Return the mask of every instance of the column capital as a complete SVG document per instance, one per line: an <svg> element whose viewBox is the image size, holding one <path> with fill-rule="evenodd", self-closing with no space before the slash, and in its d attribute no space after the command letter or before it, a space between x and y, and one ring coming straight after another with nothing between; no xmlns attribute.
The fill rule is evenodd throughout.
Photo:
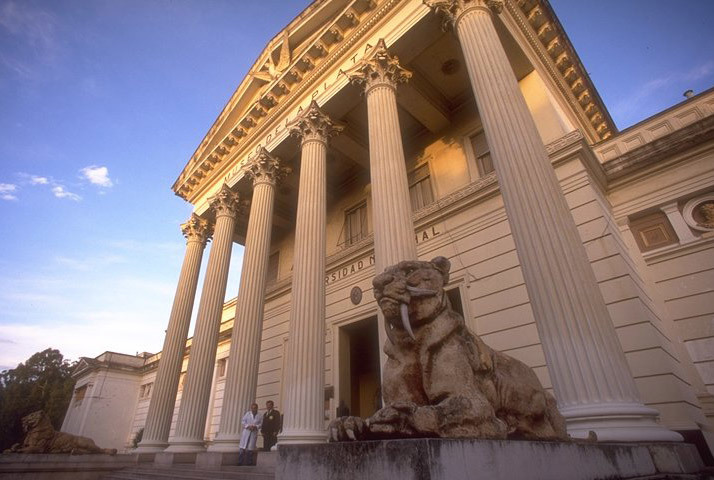
<svg viewBox="0 0 714 480"><path fill-rule="evenodd" d="M461 18L469 11L478 10L500 14L504 5L504 0L423 0L423 3L442 16L443 22L442 26L446 30L449 25L455 28Z"/></svg>
<svg viewBox="0 0 714 480"><path fill-rule="evenodd" d="M216 217L223 216L229 216L235 218L241 205L240 202L240 197L238 193L233 191L225 184L221 187L220 191L213 196L209 198L210 207L215 211Z"/></svg>
<svg viewBox="0 0 714 480"><path fill-rule="evenodd" d="M389 54L384 39L380 39L370 52L368 52L362 60L353 67L344 73L353 84L364 87L365 92L369 92L372 88L379 85L384 85L395 89L398 84L407 82L411 78L412 73L400 65L398 57Z"/></svg>
<svg viewBox="0 0 714 480"><path fill-rule="evenodd" d="M261 147L256 155L248 159L247 163L243 167L245 173L253 182L253 186L264 183L273 186L283 180L292 170L290 167L283 166L281 160L277 157L273 156L265 147Z"/></svg>
<svg viewBox="0 0 714 480"><path fill-rule="evenodd" d="M204 245L210 238L213 232L213 226L211 222L202 218L193 212L188 221L181 225L181 230L188 242L196 241Z"/></svg>
<svg viewBox="0 0 714 480"><path fill-rule="evenodd" d="M334 122L319 107L314 99L308 107L295 119L288 126L291 135L301 138L303 144L311 140L315 140L326 143L329 138L338 134L344 129L344 126Z"/></svg>

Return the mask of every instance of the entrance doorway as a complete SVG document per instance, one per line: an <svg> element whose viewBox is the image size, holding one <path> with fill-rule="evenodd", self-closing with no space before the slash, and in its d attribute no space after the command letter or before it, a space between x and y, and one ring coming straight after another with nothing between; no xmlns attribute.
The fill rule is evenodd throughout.
<svg viewBox="0 0 714 480"><path fill-rule="evenodd" d="M363 418L369 417L381 407L380 376L380 348L378 336L378 317L374 316L339 328L339 383L340 387L338 403L338 415L345 414L344 407L349 408L349 415L359 416Z"/></svg>

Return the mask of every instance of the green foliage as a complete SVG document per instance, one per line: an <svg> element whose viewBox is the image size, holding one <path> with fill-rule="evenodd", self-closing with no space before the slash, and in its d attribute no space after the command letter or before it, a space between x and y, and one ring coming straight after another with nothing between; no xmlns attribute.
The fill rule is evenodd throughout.
<svg viewBox="0 0 714 480"><path fill-rule="evenodd" d="M144 429L145 428L140 428L137 432L132 440L131 444L131 448L135 449L141 441L143 437Z"/></svg>
<svg viewBox="0 0 714 480"><path fill-rule="evenodd" d="M0 452L23 439L21 424L22 417L37 410L44 410L49 416L55 429L59 430L73 392L74 380L70 377L75 364L65 359L58 350L49 348L34 354L24 363L20 363L15 369L6 370L0 373L0 443Z"/></svg>

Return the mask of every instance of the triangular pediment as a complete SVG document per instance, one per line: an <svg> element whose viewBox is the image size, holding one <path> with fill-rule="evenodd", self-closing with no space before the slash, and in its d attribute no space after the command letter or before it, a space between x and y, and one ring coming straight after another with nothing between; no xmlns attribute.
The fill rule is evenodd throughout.
<svg viewBox="0 0 714 480"><path fill-rule="evenodd" d="M327 43L336 43L342 40L342 25L349 21L344 19L374 7L371 0L317 0L308 7L270 41L249 70L248 74L237 88L193 155L174 186L174 190L181 196L179 189L185 179L203 160L212 155L220 155L241 139L266 112L277 104L280 96L287 94L292 86L301 81L306 72L314 68L315 61L326 54Z"/></svg>

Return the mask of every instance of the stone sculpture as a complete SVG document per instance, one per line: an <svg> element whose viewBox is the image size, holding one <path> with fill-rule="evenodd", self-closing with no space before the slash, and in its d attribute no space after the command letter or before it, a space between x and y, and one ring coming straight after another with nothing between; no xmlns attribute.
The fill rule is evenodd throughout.
<svg viewBox="0 0 714 480"><path fill-rule="evenodd" d="M382 391L385 406L367 420L356 417L340 417L330 424L330 440L337 441L384 438L429 437L514 438L540 440L566 440L567 436L564 419L557 410L555 398L544 390L532 369L520 361L492 349L467 329L463 317L452 309L444 288L449 278L450 262L443 256L430 261L405 261L388 268L373 279L375 297L384 315L388 339L383 349L388 358L384 367Z"/></svg>
<svg viewBox="0 0 714 480"><path fill-rule="evenodd" d="M103 449L97 446L92 439L61 432L55 431L47 414L40 409L22 418L22 426L25 436L22 444L17 443L3 453L71 454L108 454L113 455L117 454L117 449Z"/></svg>

